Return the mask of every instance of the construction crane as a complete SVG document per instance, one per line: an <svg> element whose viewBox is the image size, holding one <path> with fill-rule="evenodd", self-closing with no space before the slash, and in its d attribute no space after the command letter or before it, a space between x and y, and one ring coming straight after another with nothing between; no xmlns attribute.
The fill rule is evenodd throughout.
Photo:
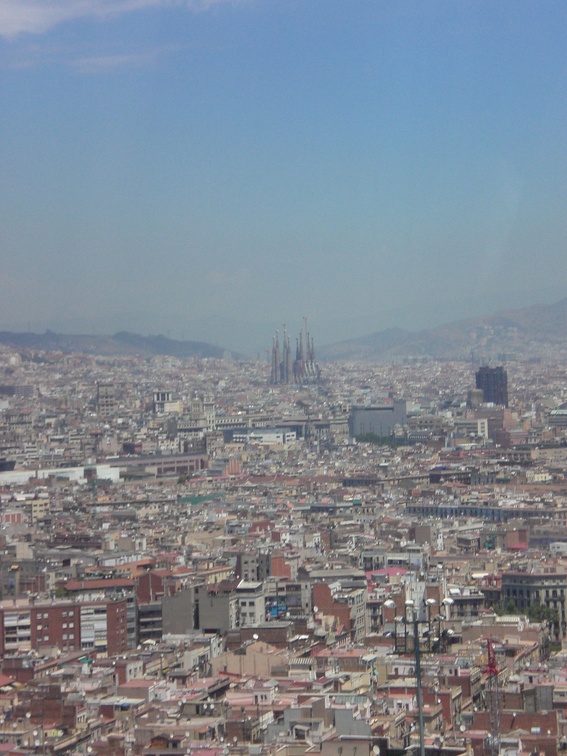
<svg viewBox="0 0 567 756"><path fill-rule="evenodd" d="M487 695L486 699L490 720L490 730L488 739L491 755L496 756L500 753L500 742L501 738L500 727L499 698L499 688L498 677L499 671L496 659L496 655L493 643L491 639L487 639L487 664L485 671L487 674Z"/></svg>

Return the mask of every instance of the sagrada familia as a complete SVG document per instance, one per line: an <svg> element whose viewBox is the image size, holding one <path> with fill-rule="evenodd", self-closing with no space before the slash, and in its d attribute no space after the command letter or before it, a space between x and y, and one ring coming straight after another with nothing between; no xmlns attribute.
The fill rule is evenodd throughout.
<svg viewBox="0 0 567 756"><path fill-rule="evenodd" d="M304 326L296 340L295 360L292 356L290 338L286 331L285 323L283 327L282 345L280 349L279 330L273 338L270 383L274 385L279 384L304 384L317 383L320 379L320 370L315 361L315 355L314 342L307 329L307 319L304 317Z"/></svg>

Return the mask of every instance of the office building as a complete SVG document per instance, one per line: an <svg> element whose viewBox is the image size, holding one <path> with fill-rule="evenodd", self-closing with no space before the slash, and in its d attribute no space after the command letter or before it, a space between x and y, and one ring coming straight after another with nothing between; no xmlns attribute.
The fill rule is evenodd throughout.
<svg viewBox="0 0 567 756"><path fill-rule="evenodd" d="M508 385L507 372L502 366L496 367L482 366L476 373L476 388L482 390L483 394L483 402L499 405L508 406Z"/></svg>
<svg viewBox="0 0 567 756"><path fill-rule="evenodd" d="M349 428L350 436L356 438L357 436L371 434L384 438L392 435L396 426L403 426L407 424L406 400L394 400L393 402L381 405L363 406L353 406L349 420Z"/></svg>

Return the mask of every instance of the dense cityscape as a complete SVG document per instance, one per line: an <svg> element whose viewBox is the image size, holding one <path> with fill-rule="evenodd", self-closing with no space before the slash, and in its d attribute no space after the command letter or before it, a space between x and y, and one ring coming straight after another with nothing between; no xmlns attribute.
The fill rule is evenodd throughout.
<svg viewBox="0 0 567 756"><path fill-rule="evenodd" d="M565 72L567 3L554 0L404 0L0 0L0 756L567 756L567 79Z"/></svg>
<svg viewBox="0 0 567 756"><path fill-rule="evenodd" d="M0 353L0 484L1 506L0 615L1 691L0 753L195 755L253 754L359 756L363 754L554 754L567 748L567 656L565 652L567 571L567 423L565 366L539 360L493 365L413 359L394 364L330 363L315 366L315 346L306 333L292 363L288 335L262 360L248 362L214 359L90 355L3 347Z"/></svg>

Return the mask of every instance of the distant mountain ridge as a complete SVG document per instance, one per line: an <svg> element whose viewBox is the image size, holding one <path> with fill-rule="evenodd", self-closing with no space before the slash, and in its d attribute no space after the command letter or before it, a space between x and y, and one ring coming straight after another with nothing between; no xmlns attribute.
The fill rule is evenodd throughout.
<svg viewBox="0 0 567 756"><path fill-rule="evenodd" d="M552 305L534 305L524 308L504 310L491 315L457 321L429 329L414 331L395 328L377 332L358 338L346 340L320 348L317 355L323 360L347 360L386 361L408 358L469 359L472 353L478 359L548 358L557 360L567 358L567 297Z"/></svg>
<svg viewBox="0 0 567 756"><path fill-rule="evenodd" d="M47 351L59 351L67 353L79 352L104 356L125 355L168 356L180 358L198 357L203 358L224 358L239 359L241 355L206 342L171 339L162 335L154 336L143 336L125 331L118 332L112 336L58 334L48 330L42 334L22 332L22 333L5 331L0 333L0 343L14 348Z"/></svg>
<svg viewBox="0 0 567 756"><path fill-rule="evenodd" d="M415 331L399 328L392 328L317 348L317 360L394 361L406 359L470 359L472 354L478 360L496 360L520 358L550 359L556 361L567 360L567 297L551 305L534 305L523 308L503 310L487 316L459 320L429 329ZM49 330L42 334L23 332L0 331L0 343L14 348L44 351L79 352L104 356L133 355L214 358L244 359L243 355L203 341L175 340L162 335L144 336L128 331L121 331L109 336L59 334Z"/></svg>

